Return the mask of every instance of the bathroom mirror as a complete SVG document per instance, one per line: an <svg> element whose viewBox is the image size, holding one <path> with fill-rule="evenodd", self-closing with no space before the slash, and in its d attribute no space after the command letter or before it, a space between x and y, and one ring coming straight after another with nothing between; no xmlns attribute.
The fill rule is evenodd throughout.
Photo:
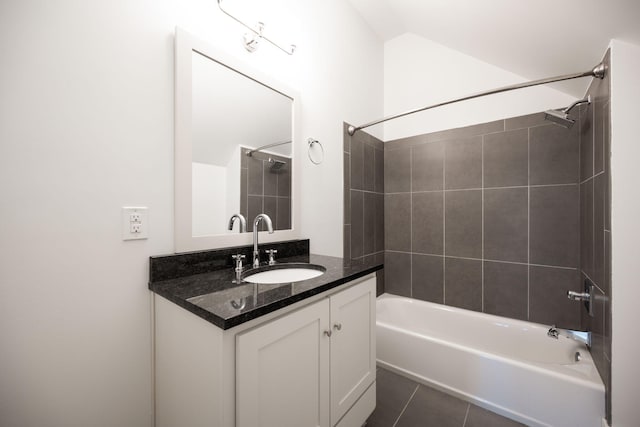
<svg viewBox="0 0 640 427"><path fill-rule="evenodd" d="M260 242L298 238L295 223L297 216L295 141L300 140L295 136L298 101L293 90L254 69L249 65L178 28L176 32L175 189L175 230L176 252L214 248L251 243L252 221L260 213L266 213L273 220L274 234L261 233ZM239 234L239 223L234 224L233 230L228 230L229 220L235 213L241 213L247 220L247 232Z"/></svg>

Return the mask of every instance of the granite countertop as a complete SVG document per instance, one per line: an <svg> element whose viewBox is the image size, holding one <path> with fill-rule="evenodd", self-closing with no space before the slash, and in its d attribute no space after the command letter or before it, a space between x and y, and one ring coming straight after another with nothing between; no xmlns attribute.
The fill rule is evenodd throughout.
<svg viewBox="0 0 640 427"><path fill-rule="evenodd" d="M155 293L171 301L223 329L228 329L312 296L326 291L345 283L381 269L383 265L380 257L371 257L361 260L344 260L340 258L312 254L294 256L277 260L277 264L299 262L322 265L327 271L318 277L293 283L272 284L234 283L235 275L233 268L228 268L160 281L150 282L149 289Z"/></svg>

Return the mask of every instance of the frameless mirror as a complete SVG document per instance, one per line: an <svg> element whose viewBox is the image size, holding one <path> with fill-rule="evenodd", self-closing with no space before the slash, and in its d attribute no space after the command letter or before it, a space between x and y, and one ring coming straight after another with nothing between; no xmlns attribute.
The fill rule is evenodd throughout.
<svg viewBox="0 0 640 427"><path fill-rule="evenodd" d="M275 230L285 238L292 238L295 206L294 186L294 123L296 102L292 91L255 70L181 30L176 29L176 204L175 209L176 251L211 248L243 243L246 237L238 237L239 224L228 230L229 220L232 215L240 213L247 219L247 232L252 232L253 219L261 212L270 216Z"/></svg>

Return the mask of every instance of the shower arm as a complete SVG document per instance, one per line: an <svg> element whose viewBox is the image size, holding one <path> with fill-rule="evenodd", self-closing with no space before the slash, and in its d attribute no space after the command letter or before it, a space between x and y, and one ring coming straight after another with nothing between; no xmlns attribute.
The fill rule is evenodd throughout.
<svg viewBox="0 0 640 427"><path fill-rule="evenodd" d="M606 69L604 63L600 63L590 71L559 76L510 85L473 94L451 100L408 111L403 113L389 116L358 126L348 126L348 134L353 136L356 131L376 125L391 120L431 109L455 103L480 97L509 91L529 87L557 82L585 77L593 77L603 79L605 75Z"/></svg>
<svg viewBox="0 0 640 427"><path fill-rule="evenodd" d="M591 102L591 95L589 94L586 98L576 101L562 111L566 114L567 114L574 108L579 105L585 104L590 104Z"/></svg>

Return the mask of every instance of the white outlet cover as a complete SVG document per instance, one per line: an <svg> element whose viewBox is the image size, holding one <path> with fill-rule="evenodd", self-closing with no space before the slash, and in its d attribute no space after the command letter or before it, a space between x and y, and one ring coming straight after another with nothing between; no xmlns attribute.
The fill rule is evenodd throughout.
<svg viewBox="0 0 640 427"><path fill-rule="evenodd" d="M122 230L122 239L126 241L129 240L133 240L148 239L148 225L149 219L147 207L123 207L121 216ZM139 232L132 232L131 221L131 214L138 214L140 218L139 225L140 223Z"/></svg>

